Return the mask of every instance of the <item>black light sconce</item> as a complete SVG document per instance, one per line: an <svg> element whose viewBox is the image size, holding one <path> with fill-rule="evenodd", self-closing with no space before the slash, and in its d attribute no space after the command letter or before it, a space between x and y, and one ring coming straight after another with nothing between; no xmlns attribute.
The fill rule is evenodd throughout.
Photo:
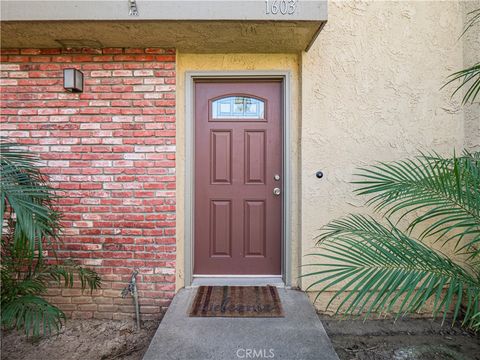
<svg viewBox="0 0 480 360"><path fill-rule="evenodd" d="M67 68L69 69L64 69L64 74L63 85L66 90L70 92L83 92L83 73L79 70L72 68Z"/></svg>

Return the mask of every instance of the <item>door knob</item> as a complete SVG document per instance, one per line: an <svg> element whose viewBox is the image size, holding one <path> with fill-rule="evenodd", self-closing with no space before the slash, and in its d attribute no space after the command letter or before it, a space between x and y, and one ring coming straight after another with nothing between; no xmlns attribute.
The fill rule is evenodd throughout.
<svg viewBox="0 0 480 360"><path fill-rule="evenodd" d="M275 196L279 196L281 192L280 188L275 188L273 189L273 193Z"/></svg>

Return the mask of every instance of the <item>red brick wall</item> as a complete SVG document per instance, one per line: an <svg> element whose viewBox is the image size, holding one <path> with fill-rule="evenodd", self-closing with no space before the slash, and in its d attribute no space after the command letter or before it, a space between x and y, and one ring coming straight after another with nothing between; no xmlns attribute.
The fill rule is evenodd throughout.
<svg viewBox="0 0 480 360"><path fill-rule="evenodd" d="M1 130L2 135L27 146L33 151L40 153L45 165L43 171L50 176L51 183L65 196L60 201L59 208L64 214L65 234L60 256L73 258L101 273L104 283L102 289L91 296L89 290L52 288L48 297L72 317L120 318L133 316L132 298L122 299L119 292L127 283L134 268L139 267L138 285L143 318L155 317L171 301L175 287L175 51L171 49L104 48L72 50L46 49L3 50L1 70L2 99ZM85 84L83 93L71 94L62 89L64 67L75 67L84 73Z"/></svg>

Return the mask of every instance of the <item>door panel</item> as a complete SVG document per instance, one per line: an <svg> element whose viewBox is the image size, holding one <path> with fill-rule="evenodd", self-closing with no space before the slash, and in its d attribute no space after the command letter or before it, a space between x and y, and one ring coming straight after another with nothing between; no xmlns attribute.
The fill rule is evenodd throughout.
<svg viewBox="0 0 480 360"><path fill-rule="evenodd" d="M211 224L209 233L211 242L210 247L210 257L231 257L232 226L231 225L232 220L231 213L232 215L231 201L212 200L210 204L210 220Z"/></svg>
<svg viewBox="0 0 480 360"><path fill-rule="evenodd" d="M273 188L282 188L282 179L274 180L275 174L282 175L282 115L281 106L282 82L273 80L269 81L195 81L195 188L194 231L194 275L281 275L281 217L282 195L274 195Z"/></svg>
<svg viewBox="0 0 480 360"><path fill-rule="evenodd" d="M231 184L232 160L232 131L218 130L220 131L213 130L211 133L210 168L211 166L211 184Z"/></svg>
<svg viewBox="0 0 480 360"><path fill-rule="evenodd" d="M244 225L244 249L245 257L265 257L266 229L266 208L264 200L246 200L245 202Z"/></svg>
<svg viewBox="0 0 480 360"><path fill-rule="evenodd" d="M265 184L265 177L266 167L265 158L266 154L265 131L245 131L245 139L244 143L245 151L245 184Z"/></svg>

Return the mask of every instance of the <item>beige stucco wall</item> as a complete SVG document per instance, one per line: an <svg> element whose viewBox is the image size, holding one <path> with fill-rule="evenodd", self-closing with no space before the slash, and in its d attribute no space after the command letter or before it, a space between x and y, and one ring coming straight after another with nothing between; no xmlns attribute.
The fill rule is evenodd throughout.
<svg viewBox="0 0 480 360"><path fill-rule="evenodd" d="M480 109L479 100L477 99L476 103L464 106L465 110L465 145L467 149L480 151ZM480 23L476 23L478 24L465 33L461 40L462 40L464 60L464 69L480 62ZM464 23L472 16L467 14L472 11L480 8L480 0L476 0L474 1L467 1L462 3L463 17Z"/></svg>
<svg viewBox="0 0 480 360"><path fill-rule="evenodd" d="M310 252L319 228L330 220L352 212L369 212L363 207L364 199L352 195L353 186L349 183L356 167L380 160L386 161L413 156L419 150L433 150L450 155L454 149L460 150L467 142L470 147L479 143L478 130L478 103L475 117L473 109L467 122L464 108L460 104L460 97L450 98L452 88L440 90L448 74L463 67L465 42L457 40L462 30L465 5L454 1L377 1L371 2L329 1L329 21L310 51L302 55L302 91L301 174L302 184L301 207L302 255ZM318 169L324 170L325 176L321 181L313 176ZM320 297L318 305L322 309L329 294ZM304 280L303 289L309 284ZM467 54L474 57L470 49ZM304 264L311 258L304 258Z"/></svg>
<svg viewBox="0 0 480 360"><path fill-rule="evenodd" d="M460 105L460 97L450 98L452 88L440 89L448 75L477 59L480 53L479 38L470 36L459 40L466 12L476 7L479 1L465 3L453 1L377 1L371 2L329 1L329 21L310 51L299 55L277 54L258 54L212 55L178 54L177 155L177 187L178 191L177 234L178 243L177 288L184 286L183 266L184 262L184 223L185 71L288 70L292 72L292 171L293 175L292 212L292 283L305 288L311 281L298 279L301 264L306 264L309 260L305 255L311 251L319 228L331 220L352 212L370 212L363 206L364 199L353 196L352 175L356 167L379 161L387 161L413 156L420 150L433 150L445 154L467 147L472 149L480 145L480 121L478 104L467 108ZM320 308L324 306L330 294L325 294L316 305ZM315 177L316 170L322 170L326 176L320 180Z"/></svg>
<svg viewBox="0 0 480 360"><path fill-rule="evenodd" d="M291 194L291 209L293 216L291 220L292 235L290 234L292 243L291 266L291 276L295 287L298 279L299 237L299 177L300 173L299 164L299 129L299 56L294 54L189 54L177 53L177 169L177 267L176 288L178 289L184 286L185 242L185 75L187 71L192 72L202 71L207 72L264 71L290 71L290 131L292 142L290 158L292 175L291 180L292 185Z"/></svg>

